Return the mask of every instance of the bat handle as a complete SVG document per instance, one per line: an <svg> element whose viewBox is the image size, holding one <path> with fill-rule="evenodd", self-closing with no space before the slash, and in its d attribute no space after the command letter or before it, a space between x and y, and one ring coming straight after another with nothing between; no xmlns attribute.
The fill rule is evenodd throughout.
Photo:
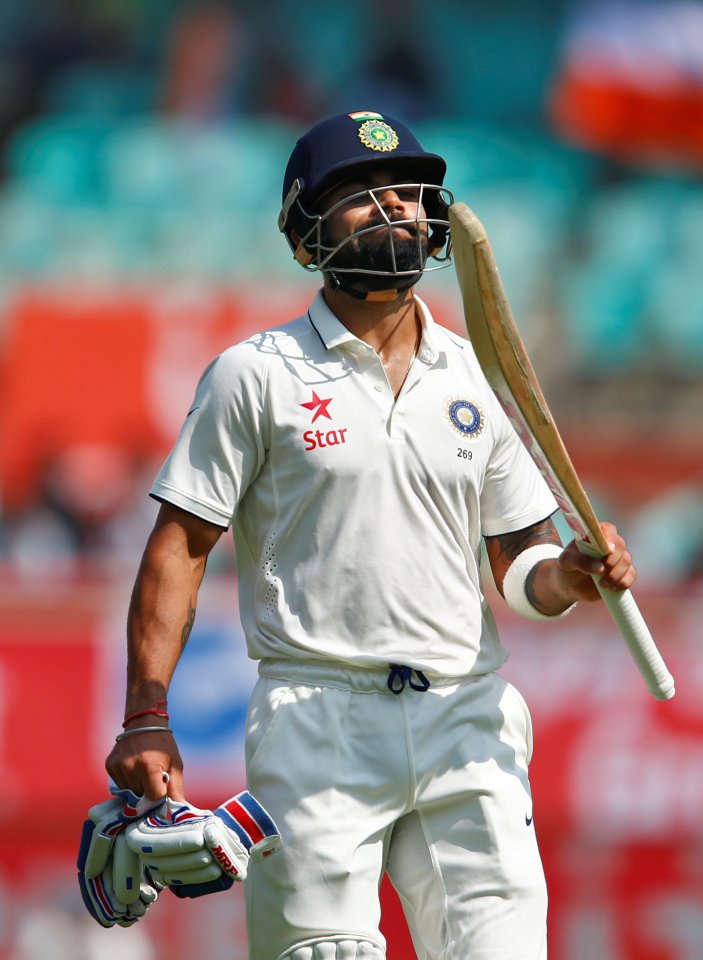
<svg viewBox="0 0 703 960"><path fill-rule="evenodd" d="M630 590L614 591L601 588L596 579L598 590L630 652L644 680L648 690L656 699L663 700L671 699L675 692L674 680L658 650L652 636Z"/></svg>
<svg viewBox="0 0 703 960"><path fill-rule="evenodd" d="M671 699L675 692L674 680L658 650L650 631L630 591L614 591L601 588L598 577L594 577L597 588L613 620L626 643L633 659L640 671L648 690L656 699L663 700ZM598 549L588 541L577 537L576 542L580 552L595 557L602 555Z"/></svg>

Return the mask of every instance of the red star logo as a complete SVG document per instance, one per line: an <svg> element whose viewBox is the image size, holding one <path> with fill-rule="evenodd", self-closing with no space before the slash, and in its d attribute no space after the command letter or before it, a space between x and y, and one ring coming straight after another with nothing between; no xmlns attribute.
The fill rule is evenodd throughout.
<svg viewBox="0 0 703 960"><path fill-rule="evenodd" d="M318 417L323 416L331 420L332 418L328 410L328 407L333 398L323 399L319 398L314 390L312 393L312 400L301 404L301 406L311 411L314 411L311 422L314 423Z"/></svg>

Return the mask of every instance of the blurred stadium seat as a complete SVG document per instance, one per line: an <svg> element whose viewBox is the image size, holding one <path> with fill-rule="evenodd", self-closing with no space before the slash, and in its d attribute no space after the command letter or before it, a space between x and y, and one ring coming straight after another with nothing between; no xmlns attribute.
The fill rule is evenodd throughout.
<svg viewBox="0 0 703 960"><path fill-rule="evenodd" d="M697 184L688 187L684 201L664 211L670 226L669 256L664 258L652 281L652 292L649 305L649 319L648 335L656 345L661 357L684 376L698 378L703 368L703 273L700 266L703 261L703 189Z"/></svg>
<svg viewBox="0 0 703 960"><path fill-rule="evenodd" d="M226 125L202 126L184 121L146 119L117 126L107 140L105 154L105 169L110 202L114 204L160 205L233 212L254 210L262 206L279 206L282 173L290 149L291 135L279 125L240 120Z"/></svg>
<svg viewBox="0 0 703 960"><path fill-rule="evenodd" d="M658 353L661 362L678 371L680 376L699 378L703 369L703 278L700 262L696 265L689 260L666 262L657 273L652 282L652 293L649 303L649 324L647 334Z"/></svg>
<svg viewBox="0 0 703 960"><path fill-rule="evenodd" d="M101 124L69 118L51 118L29 124L13 138L8 151L10 177L0 198L0 272L20 276L92 275L107 278L161 276L175 272L225 279L281 267L288 252L276 229L282 172L294 134L280 125L247 122L197 129L185 122L144 119Z"/></svg>
<svg viewBox="0 0 703 960"><path fill-rule="evenodd" d="M5 162L10 186L18 185L47 202L69 205L77 205L100 202L105 197L102 163L102 147L113 126L108 120L83 119L72 116L50 116L31 121L21 127L9 141L5 150Z"/></svg>
<svg viewBox="0 0 703 960"><path fill-rule="evenodd" d="M43 97L45 109L54 114L113 119L148 113L155 109L158 77L156 70L141 68L133 62L112 64L101 61L80 61L67 67L54 76L47 87Z"/></svg>
<svg viewBox="0 0 703 960"><path fill-rule="evenodd" d="M594 191L584 205L581 223L575 226L573 256L565 258L559 286L561 313L568 337L579 360L592 374L609 373L648 364L656 354L658 337L651 338L651 298L655 282L672 258L672 223L686 196L678 186L664 182L640 180Z"/></svg>

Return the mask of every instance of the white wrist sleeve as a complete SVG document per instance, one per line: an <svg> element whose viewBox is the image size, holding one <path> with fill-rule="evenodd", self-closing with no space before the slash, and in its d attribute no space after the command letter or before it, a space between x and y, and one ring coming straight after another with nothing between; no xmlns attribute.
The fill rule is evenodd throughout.
<svg viewBox="0 0 703 960"><path fill-rule="evenodd" d="M507 571L503 584L503 591L505 599L512 610L523 617L534 620L553 620L565 616L573 610L577 603L574 603L560 614L550 615L543 614L534 607L528 598L525 589L526 580L531 571L537 564L546 559L557 558L562 552L564 547L553 544L538 544L526 549L517 556Z"/></svg>

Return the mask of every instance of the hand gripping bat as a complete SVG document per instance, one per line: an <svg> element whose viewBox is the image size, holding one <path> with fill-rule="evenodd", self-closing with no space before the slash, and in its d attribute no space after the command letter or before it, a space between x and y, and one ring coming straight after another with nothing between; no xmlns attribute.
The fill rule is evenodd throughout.
<svg viewBox="0 0 703 960"><path fill-rule="evenodd" d="M484 227L465 203L454 203L448 208L455 264L462 296L468 334L486 378L520 438L552 491L581 551L594 557L605 556L609 549L593 510L570 459L543 395L513 317ZM649 690L656 699L665 700L674 696L674 681L663 660L630 591L610 591L599 587L599 591Z"/></svg>

